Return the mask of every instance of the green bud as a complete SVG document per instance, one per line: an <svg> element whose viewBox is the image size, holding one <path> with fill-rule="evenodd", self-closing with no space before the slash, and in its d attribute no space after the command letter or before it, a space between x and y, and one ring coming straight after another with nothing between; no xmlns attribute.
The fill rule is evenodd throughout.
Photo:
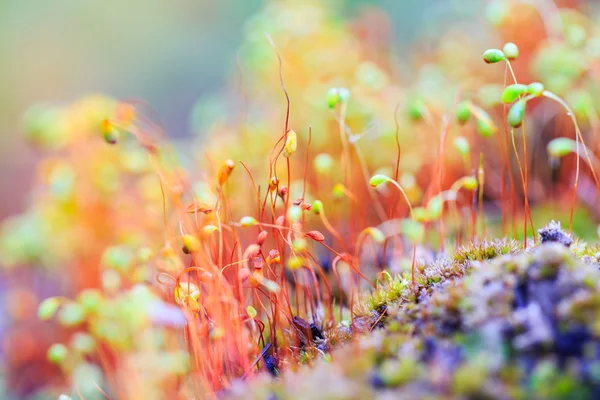
<svg viewBox="0 0 600 400"><path fill-rule="evenodd" d="M38 308L38 318L43 321L48 320L54 316L60 305L60 300L55 297L50 297L41 302Z"/></svg>
<svg viewBox="0 0 600 400"><path fill-rule="evenodd" d="M84 321L86 316L84 307L78 303L72 302L64 305L60 310L58 314L58 320L61 325L69 327L75 326L80 324Z"/></svg>
<svg viewBox="0 0 600 400"><path fill-rule="evenodd" d="M246 216L242 218L241 217L240 224L243 228L246 228L254 226L257 224L257 220L254 217L250 216Z"/></svg>
<svg viewBox="0 0 600 400"><path fill-rule="evenodd" d="M534 82L530 84L529 83L527 90L528 93L531 94L535 96L541 96L544 90L545 89L543 84L538 82Z"/></svg>
<svg viewBox="0 0 600 400"><path fill-rule="evenodd" d="M528 92L528 86L521 84L514 84L507 86L504 90L502 94L501 99L504 104L509 104L513 102L523 95Z"/></svg>
<svg viewBox="0 0 600 400"><path fill-rule="evenodd" d="M505 54L500 50L498 49L489 49L484 52L482 58L483 56L484 61L489 64L497 63L505 60L506 58Z"/></svg>
<svg viewBox="0 0 600 400"><path fill-rule="evenodd" d="M333 159L330 154L324 153L320 153L315 157L313 162L313 166L315 170L318 174L325 175L329 173L333 165Z"/></svg>
<svg viewBox="0 0 600 400"><path fill-rule="evenodd" d="M454 139L454 145L458 151L462 156L468 156L470 152L470 146L468 141L465 137L461 136L459 136Z"/></svg>
<svg viewBox="0 0 600 400"><path fill-rule="evenodd" d="M292 222L299 222L302 216L302 209L298 206L294 205L290 207L289 208L287 212L287 218Z"/></svg>
<svg viewBox="0 0 600 400"><path fill-rule="evenodd" d="M400 223L400 228L403 234L411 240L416 242L420 242L423 238L425 229L422 224L409 218L403 219Z"/></svg>
<svg viewBox="0 0 600 400"><path fill-rule="evenodd" d="M456 112L456 119L459 124L463 125L467 123L470 118L471 114L470 105L469 107L470 102L468 101L463 101L458 104Z"/></svg>
<svg viewBox="0 0 600 400"><path fill-rule="evenodd" d="M327 104L330 109L334 109L337 104L339 100L339 89L337 88L330 88L327 95Z"/></svg>
<svg viewBox="0 0 600 400"><path fill-rule="evenodd" d="M323 208L323 204L322 201L318 200L314 200L312 204L311 209L312 212L317 215L320 214Z"/></svg>
<svg viewBox="0 0 600 400"><path fill-rule="evenodd" d="M522 99L514 104L511 108L508 114L507 118L508 122L513 128L517 128L521 126L524 120L526 104L526 100Z"/></svg>
<svg viewBox="0 0 600 400"><path fill-rule="evenodd" d="M68 350L66 346L62 344L57 343L52 345L47 352L47 358L51 363L55 364L59 364L63 362L66 358L68 354Z"/></svg>
<svg viewBox="0 0 600 400"><path fill-rule="evenodd" d="M519 56L519 50L517 45L511 42L507 42L503 48L503 52L508 60L516 60Z"/></svg>
<svg viewBox="0 0 600 400"><path fill-rule="evenodd" d="M572 140L568 138L563 137L559 137L552 140L548 143L547 148L548 154L554 157L559 158L567 155L572 152L576 151L576 143Z"/></svg>
<svg viewBox="0 0 600 400"><path fill-rule="evenodd" d="M427 108L424 102L420 100L414 100L409 103L408 108L408 114L410 118L414 121L421 121L427 113Z"/></svg>
<svg viewBox="0 0 600 400"><path fill-rule="evenodd" d="M375 175L374 175L370 178L369 183L371 187L376 187L392 179L390 179L390 178L385 175L381 174L377 174Z"/></svg>

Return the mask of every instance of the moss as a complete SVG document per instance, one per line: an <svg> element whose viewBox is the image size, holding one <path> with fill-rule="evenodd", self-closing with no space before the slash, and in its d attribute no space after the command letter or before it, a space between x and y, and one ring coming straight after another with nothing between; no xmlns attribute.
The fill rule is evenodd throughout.
<svg viewBox="0 0 600 400"><path fill-rule="evenodd" d="M414 290L406 278L397 276L378 282L378 289L363 298L351 329L353 340L333 349L330 366L341 381L349 379L360 386L363 395L370 398L383 391L397 398L589 398L600 391L600 324L596 322L600 320L600 270L594 265L587 264L564 244L550 241L524 251L517 242L505 240L494 240L466 246L447 258L442 258L417 268L419 276L426 279ZM297 398L299 394L291 391L288 381L281 387L271 380L267 387L279 387L278 398ZM304 372L303 379L318 381L317 374L324 374L323 369L313 367ZM374 329L374 324L381 316L381 329Z"/></svg>

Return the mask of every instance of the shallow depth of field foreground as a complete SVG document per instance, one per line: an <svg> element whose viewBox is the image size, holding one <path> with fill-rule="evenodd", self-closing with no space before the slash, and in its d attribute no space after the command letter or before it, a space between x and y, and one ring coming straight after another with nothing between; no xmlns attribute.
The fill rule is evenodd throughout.
<svg viewBox="0 0 600 400"><path fill-rule="evenodd" d="M4 315L0 319L1 356L0 389L8 399L470 399L598 399L600 394L600 12L598 2L579 0L444 0L373 5L358 1L266 0L244 17L239 42L226 63L207 50L201 58L225 74L223 87L187 108L95 92L77 99L47 99L26 109L19 130L35 160L34 177L21 206L2 221L0 233L0 275L7 284L0 287ZM108 64L117 71L135 56L135 48ZM409 28L393 24L410 11L420 22ZM181 134L181 119L188 118L193 135ZM5 182L19 183L7 169ZM226 41L216 31L210 42Z"/></svg>

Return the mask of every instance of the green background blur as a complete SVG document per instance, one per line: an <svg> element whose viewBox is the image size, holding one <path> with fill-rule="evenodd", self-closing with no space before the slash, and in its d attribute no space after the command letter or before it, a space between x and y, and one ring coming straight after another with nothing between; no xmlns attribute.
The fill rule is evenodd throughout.
<svg viewBox="0 0 600 400"><path fill-rule="evenodd" d="M214 93L224 86L235 70L235 54L242 39L245 20L260 9L264 1L256 0L0 0L0 190L0 219L24 209L36 161L40 154L23 142L20 132L21 116L28 106L41 101L70 102L88 93L104 93L121 98L137 98L145 100L158 112L171 137L190 135L189 115L197 99ZM415 38L443 34L444 27L461 22L481 20L473 17L484 8L485 0L323 0L341 3L343 12L340 18L356 15L363 7L378 6L389 15L399 52L416 45Z"/></svg>

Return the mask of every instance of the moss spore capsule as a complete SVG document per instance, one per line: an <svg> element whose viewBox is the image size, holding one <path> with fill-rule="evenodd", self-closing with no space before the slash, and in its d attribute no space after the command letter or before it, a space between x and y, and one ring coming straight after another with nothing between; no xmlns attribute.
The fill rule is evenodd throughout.
<svg viewBox="0 0 600 400"><path fill-rule="evenodd" d="M244 228L255 226L257 224L257 220L254 217L250 216L246 216L240 219L240 225Z"/></svg>
<svg viewBox="0 0 600 400"><path fill-rule="evenodd" d="M502 50L496 49L489 49L484 52L482 56L484 61L489 64L497 63L506 60L506 57Z"/></svg>
<svg viewBox="0 0 600 400"><path fill-rule="evenodd" d="M534 82L530 84L529 84L527 88L527 92L532 95L537 96L541 96L543 92L545 89L543 84L539 82Z"/></svg>
<svg viewBox="0 0 600 400"><path fill-rule="evenodd" d="M508 60L516 60L519 56L519 51L518 47L515 43L509 42L505 44L503 48L503 52Z"/></svg>
<svg viewBox="0 0 600 400"><path fill-rule="evenodd" d="M458 104L456 111L456 119L458 123L462 125L466 124L469 120L471 116L471 112L470 108L469 103L468 101L463 101Z"/></svg>
<svg viewBox="0 0 600 400"><path fill-rule="evenodd" d="M502 94L501 99L504 104L509 104L515 101L521 96L528 93L528 86L521 84L514 84L507 86L504 90Z"/></svg>
<svg viewBox="0 0 600 400"><path fill-rule="evenodd" d="M511 108L508 114L507 119L508 123L514 128L519 128L523 124L524 116L525 116L526 100L523 99L516 102Z"/></svg>
<svg viewBox="0 0 600 400"><path fill-rule="evenodd" d="M107 118L102 121L101 127L101 131L104 139L107 143L111 144L115 144L118 142L119 138L119 133L110 122Z"/></svg>

